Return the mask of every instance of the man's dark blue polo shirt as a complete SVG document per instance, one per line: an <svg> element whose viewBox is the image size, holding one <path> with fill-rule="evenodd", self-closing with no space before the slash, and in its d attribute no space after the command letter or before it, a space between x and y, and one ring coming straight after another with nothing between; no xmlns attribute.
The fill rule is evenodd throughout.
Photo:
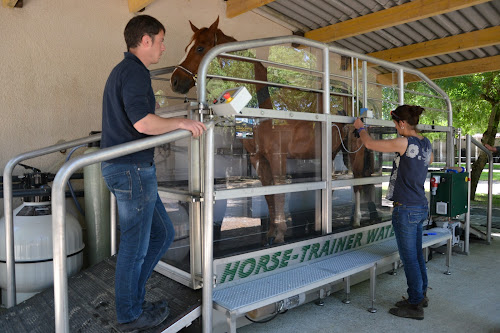
<svg viewBox="0 0 500 333"><path fill-rule="evenodd" d="M124 58L111 72L105 86L103 98L102 133L101 148L105 148L143 138L149 135L139 133L132 125L149 114L154 114L155 110L155 98L151 83L149 70L145 66L134 54L125 51ZM154 153L154 149L149 149L108 161L108 162L119 163L153 162Z"/></svg>

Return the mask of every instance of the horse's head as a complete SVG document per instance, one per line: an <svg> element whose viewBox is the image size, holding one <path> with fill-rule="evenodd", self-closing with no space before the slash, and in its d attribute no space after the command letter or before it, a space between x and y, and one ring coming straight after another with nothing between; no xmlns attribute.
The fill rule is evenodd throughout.
<svg viewBox="0 0 500 333"><path fill-rule="evenodd" d="M201 28L199 29L189 21L189 22L194 33L189 44L185 49L186 53L184 57L171 75L171 86L173 91L182 94L186 94L195 84L196 76L198 71L198 67L205 54L213 47L220 44L236 41L233 37L225 35L220 29L218 29L219 18L217 18L215 22L208 28Z"/></svg>

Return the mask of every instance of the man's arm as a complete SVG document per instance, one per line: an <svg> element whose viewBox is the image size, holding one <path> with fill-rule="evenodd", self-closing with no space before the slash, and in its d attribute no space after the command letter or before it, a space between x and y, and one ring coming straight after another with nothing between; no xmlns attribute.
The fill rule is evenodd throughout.
<svg viewBox="0 0 500 333"><path fill-rule="evenodd" d="M134 122L134 127L138 132L149 135L157 135L162 134L173 131L179 129L184 129L192 132L194 137L199 137L206 129L205 125L198 121L182 118L163 118L158 116L154 114L149 114L144 117L135 123Z"/></svg>

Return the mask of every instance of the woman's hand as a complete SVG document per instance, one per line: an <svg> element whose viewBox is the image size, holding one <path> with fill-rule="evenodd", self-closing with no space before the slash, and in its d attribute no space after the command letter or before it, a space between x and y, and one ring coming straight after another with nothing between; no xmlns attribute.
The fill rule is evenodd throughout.
<svg viewBox="0 0 500 333"><path fill-rule="evenodd" d="M497 148L495 147L490 146L489 144L485 144L484 146L489 150L494 153L498 152Z"/></svg>
<svg viewBox="0 0 500 333"><path fill-rule="evenodd" d="M357 130L362 127L364 127L364 124L360 118L357 118L354 123L354 126L356 129Z"/></svg>

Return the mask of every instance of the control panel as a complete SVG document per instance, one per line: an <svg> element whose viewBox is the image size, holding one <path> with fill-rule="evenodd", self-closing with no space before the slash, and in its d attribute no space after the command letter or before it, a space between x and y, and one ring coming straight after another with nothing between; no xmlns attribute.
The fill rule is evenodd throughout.
<svg viewBox="0 0 500 333"><path fill-rule="evenodd" d="M246 87L241 87L225 90L218 98L214 99L212 106L211 107L215 114L219 116L234 116L240 114L242 109L249 103L252 98Z"/></svg>
<svg viewBox="0 0 500 333"><path fill-rule="evenodd" d="M432 172L430 180L431 197L430 200L431 215L438 215L450 217L454 217L467 212L468 189L469 173L439 172Z"/></svg>

